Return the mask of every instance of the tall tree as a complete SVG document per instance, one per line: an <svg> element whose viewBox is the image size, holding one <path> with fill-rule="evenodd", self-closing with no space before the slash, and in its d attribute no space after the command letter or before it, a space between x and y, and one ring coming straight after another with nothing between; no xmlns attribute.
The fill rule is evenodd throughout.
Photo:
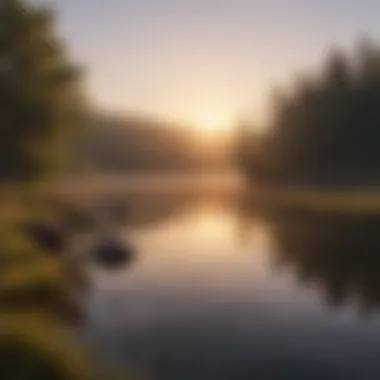
<svg viewBox="0 0 380 380"><path fill-rule="evenodd" d="M22 0L0 0L0 180L9 180L32 179L52 174L65 165L64 153L69 136L78 126L82 113L82 104L79 83L80 69L69 61L63 41L56 34L53 13L47 9L33 6Z"/></svg>

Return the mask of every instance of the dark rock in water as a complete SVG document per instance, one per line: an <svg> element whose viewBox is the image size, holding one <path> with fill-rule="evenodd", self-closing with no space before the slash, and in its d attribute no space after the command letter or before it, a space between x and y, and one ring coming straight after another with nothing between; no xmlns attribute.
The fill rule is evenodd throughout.
<svg viewBox="0 0 380 380"><path fill-rule="evenodd" d="M39 222L28 222L22 227L27 236L43 250L50 254L60 254L64 247L64 237L62 233L54 226L47 223Z"/></svg>
<svg viewBox="0 0 380 380"><path fill-rule="evenodd" d="M95 247L93 255L95 260L98 264L108 268L115 268L126 265L130 264L134 257L134 252L132 247L128 246L117 240L108 239L110 240L106 240Z"/></svg>

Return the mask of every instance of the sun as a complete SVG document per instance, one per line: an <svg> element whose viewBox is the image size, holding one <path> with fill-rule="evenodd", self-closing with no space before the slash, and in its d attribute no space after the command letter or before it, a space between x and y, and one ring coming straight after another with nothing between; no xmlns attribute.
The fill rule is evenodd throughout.
<svg viewBox="0 0 380 380"><path fill-rule="evenodd" d="M194 114L192 118L192 124L195 129L199 132L206 135L211 135L224 134L230 132L232 128L233 122L231 117L229 117L221 112L209 110L200 112Z"/></svg>

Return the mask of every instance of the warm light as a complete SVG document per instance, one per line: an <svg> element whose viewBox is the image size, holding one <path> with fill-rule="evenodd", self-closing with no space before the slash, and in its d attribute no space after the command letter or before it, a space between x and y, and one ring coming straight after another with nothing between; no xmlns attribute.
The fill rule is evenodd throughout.
<svg viewBox="0 0 380 380"><path fill-rule="evenodd" d="M231 131L233 123L231 118L221 112L215 111L204 111L193 115L192 125L200 132L204 134L210 134L212 135L229 132Z"/></svg>

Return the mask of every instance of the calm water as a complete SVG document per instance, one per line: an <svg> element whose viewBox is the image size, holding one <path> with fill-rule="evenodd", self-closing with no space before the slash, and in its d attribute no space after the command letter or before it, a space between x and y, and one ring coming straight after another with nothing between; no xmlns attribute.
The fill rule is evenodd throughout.
<svg viewBox="0 0 380 380"><path fill-rule="evenodd" d="M155 193L138 197L125 196L125 202L131 205L131 221L125 228L125 237L135 245L138 255L136 262L130 267L111 272L94 269L93 273L96 284L89 307L90 317L85 332L104 359L126 366L143 369L148 378L159 379L339 379L378 379L380 375L380 320L378 310L380 303L380 218L344 218L301 214L261 216L253 211L242 213L241 195L213 192L195 195Z"/></svg>

